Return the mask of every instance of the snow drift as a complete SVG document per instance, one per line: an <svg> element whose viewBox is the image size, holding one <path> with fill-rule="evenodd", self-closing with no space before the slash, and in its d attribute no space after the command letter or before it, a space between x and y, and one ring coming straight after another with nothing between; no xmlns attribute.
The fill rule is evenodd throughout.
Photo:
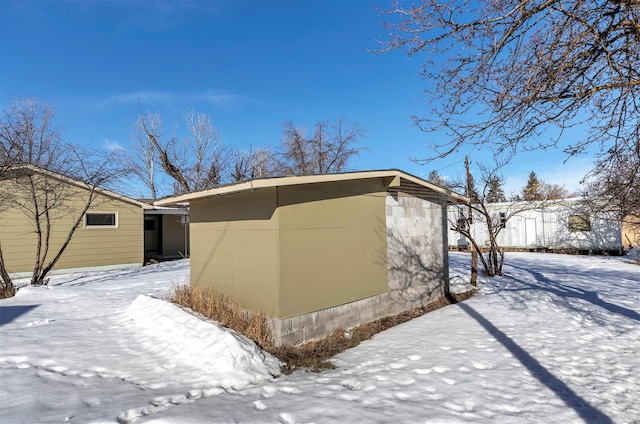
<svg viewBox="0 0 640 424"><path fill-rule="evenodd" d="M280 374L280 363L276 358L260 349L252 340L215 322L176 305L147 295L139 295L127 309L124 316L140 329L141 344L156 351L168 361L189 365L200 369L203 376L209 376L208 384L226 389L242 390L252 384L258 384Z"/></svg>

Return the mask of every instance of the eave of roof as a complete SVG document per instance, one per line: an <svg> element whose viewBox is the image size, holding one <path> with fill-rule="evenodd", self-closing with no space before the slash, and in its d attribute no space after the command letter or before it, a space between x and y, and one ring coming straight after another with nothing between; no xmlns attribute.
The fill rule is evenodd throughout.
<svg viewBox="0 0 640 424"><path fill-rule="evenodd" d="M326 174L302 176L274 177L275 178L258 179L226 185L210 189L173 196L155 201L154 205L163 206L220 196L273 187L346 181L379 178L389 178L389 186L399 185L393 182L395 178L401 178L420 185L442 195L446 196L448 202L455 203L467 203L469 199L465 196L458 194L400 170L390 169L391 170L362 171L333 174Z"/></svg>
<svg viewBox="0 0 640 424"><path fill-rule="evenodd" d="M156 206L151 209L146 209L144 212L145 215L189 215L189 210L187 209L176 207L166 207Z"/></svg>

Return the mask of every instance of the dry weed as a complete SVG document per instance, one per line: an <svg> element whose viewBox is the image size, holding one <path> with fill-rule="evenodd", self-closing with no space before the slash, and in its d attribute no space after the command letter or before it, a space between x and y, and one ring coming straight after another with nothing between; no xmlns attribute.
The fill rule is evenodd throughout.
<svg viewBox="0 0 640 424"><path fill-rule="evenodd" d="M265 350L273 345L273 339L268 320L262 312L252 312L243 308L241 304L233 299L228 295L211 288L192 287L188 285L175 286L168 298L169 301L190 309L206 317L218 322L223 326L234 330L253 340Z"/></svg>

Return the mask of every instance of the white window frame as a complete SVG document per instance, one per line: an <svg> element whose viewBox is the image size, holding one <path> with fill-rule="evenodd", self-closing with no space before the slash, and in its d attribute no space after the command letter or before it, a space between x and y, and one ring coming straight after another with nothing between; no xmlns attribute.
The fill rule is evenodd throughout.
<svg viewBox="0 0 640 424"><path fill-rule="evenodd" d="M110 229L119 228L119 221L118 212L110 211L89 211L91 212L86 212L83 220L84 228L87 229ZM115 225L88 225L87 220L89 215L108 215L115 215Z"/></svg>

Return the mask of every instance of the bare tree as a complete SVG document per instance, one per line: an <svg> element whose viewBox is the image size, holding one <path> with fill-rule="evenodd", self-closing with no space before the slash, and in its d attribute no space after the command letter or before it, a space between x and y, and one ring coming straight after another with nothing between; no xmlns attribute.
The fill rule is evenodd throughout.
<svg viewBox="0 0 640 424"><path fill-rule="evenodd" d="M157 200L157 185L156 172L157 158L156 149L152 141L152 138L148 136L144 129L146 125L150 132L161 137L162 129L162 124L157 114L148 113L143 117L141 115L132 127L131 141L130 145L131 149L130 153L125 156L125 165L144 185L148 190L149 196L151 200Z"/></svg>
<svg viewBox="0 0 640 424"><path fill-rule="evenodd" d="M460 188L462 187L456 187L454 183L450 182L446 177L441 176L437 170L431 170L428 175L427 180L428 181L441 187L451 189Z"/></svg>
<svg viewBox="0 0 640 424"><path fill-rule="evenodd" d="M18 211L27 218L33 228L34 240L34 264L30 283L36 285L46 284L48 275L62 256L82 221L86 212L95 202L100 186L119 176L114 164L118 162L106 154L92 154L85 149L69 144L61 138L60 131L53 123L54 112L52 107L41 105L32 97L15 101L0 121L0 141L4 150L12 153L2 156L9 165L0 180L2 187L0 199L0 218L9 211ZM16 291L8 271L7 257L0 243L0 290L6 295L11 295ZM53 233L63 234L60 243L52 244Z"/></svg>
<svg viewBox="0 0 640 424"><path fill-rule="evenodd" d="M259 148L246 151L234 150L232 157L231 182L237 182L261 178L266 178L275 175L275 166L272 155L269 150Z"/></svg>
<svg viewBox="0 0 640 424"><path fill-rule="evenodd" d="M225 174L228 167L229 150L219 144L219 135L213 126L209 116L191 110L184 115L186 124L191 136L191 148L186 149L186 154L192 156L186 159L188 175L193 190L198 190L222 184L226 178Z"/></svg>
<svg viewBox="0 0 640 424"><path fill-rule="evenodd" d="M615 163L618 155L631 158L630 153L637 152L640 138L640 4L637 0L519 0L514 2L482 0L425 0L403 7L398 0L388 12L400 21L386 25L391 34L381 51L401 49L412 55L425 55L421 74L429 83L432 109L430 118L414 117L418 125L426 131L448 130L449 138L443 143L433 144L435 154L428 159L447 156L462 146L489 146L497 154L560 147L570 156L592 149L599 152L601 164ZM589 128L581 137L570 139L564 138L564 130L582 124ZM623 186L625 191L639 191L637 186ZM540 139L541 134L554 134L547 139Z"/></svg>
<svg viewBox="0 0 640 424"><path fill-rule="evenodd" d="M558 200L563 199L569 197L569 193L564 187L554 183L550 183L542 182L540 191L541 191L544 200Z"/></svg>
<svg viewBox="0 0 640 424"><path fill-rule="evenodd" d="M356 146L364 135L364 131L356 124L350 125L342 118L333 123L326 121L319 122L315 125L313 133L309 136L304 129L297 127L291 122L285 123L281 144L274 155L278 174L283 175L310 175L342 172L346 170L349 162L364 149Z"/></svg>
<svg viewBox="0 0 640 424"><path fill-rule="evenodd" d="M481 173L477 189L474 183L469 190L470 204L458 209L458 214L454 217L450 216L449 222L451 229L463 235L471 244L473 249L477 252L483 267L483 273L487 276L501 276L504 262L504 250L498 241L499 235L507 226L509 220L516 215L525 211L543 208L546 203L534 201L500 201L500 207L496 209L496 182L504 182L504 177L500 174L505 162L496 162L493 166L479 165ZM484 243L477 239L473 225L485 226L488 239Z"/></svg>
<svg viewBox="0 0 640 424"><path fill-rule="evenodd" d="M625 154L617 154L613 160L599 162L594 170L590 172L583 182L585 186L582 194L592 213L605 215L614 213L630 224L636 225L640 216L640 148L635 152L629 152Z"/></svg>
<svg viewBox="0 0 640 424"><path fill-rule="evenodd" d="M144 147L155 151L148 152L146 156L153 156L155 161L174 182L174 193L182 193L214 187L229 181L230 165L232 151L220 143L220 138L208 115L190 111L183 115L190 136L178 141L174 131L170 137L163 137L163 124L158 114L149 113L145 114L141 112L136 125L148 142Z"/></svg>
<svg viewBox="0 0 640 424"><path fill-rule="evenodd" d="M174 192L179 193L187 192L191 191L191 186L185 177L183 169L184 165L177 161L181 159L185 161L184 154L179 154L176 150L177 143L174 134L167 141L163 141L163 124L158 114L147 113L145 116L141 111L138 121L141 129L157 153L157 159L165 173L175 181L175 187Z"/></svg>
<svg viewBox="0 0 640 424"><path fill-rule="evenodd" d="M565 198L568 196L568 191L563 187L554 183L548 183L539 180L535 172L531 171L529 175L528 180L525 186L522 190L522 200L529 201L534 200L538 201L543 200L557 200Z"/></svg>

